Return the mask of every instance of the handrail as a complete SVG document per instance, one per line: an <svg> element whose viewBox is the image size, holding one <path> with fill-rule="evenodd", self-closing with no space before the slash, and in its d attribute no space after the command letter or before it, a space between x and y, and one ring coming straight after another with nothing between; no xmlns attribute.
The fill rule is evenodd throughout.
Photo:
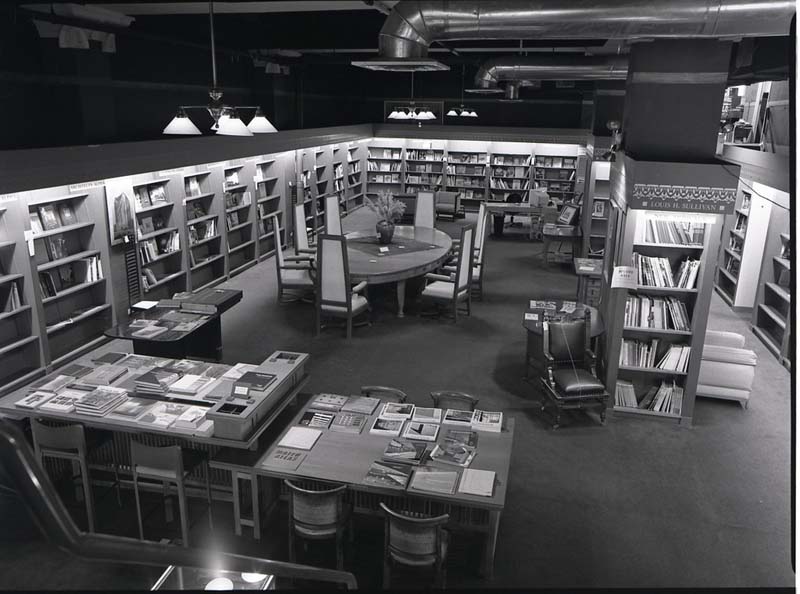
<svg viewBox="0 0 800 594"><path fill-rule="evenodd" d="M304 579L345 585L346 589L357 589L357 582L353 573L235 554L143 541L136 539L111 535L85 533L79 530L61 501L48 477L41 468L22 433L8 421L0 418L0 466L30 512L43 534L60 549L87 560L166 567L170 565L206 569L213 563L215 568L233 571L270 574L280 578Z"/></svg>

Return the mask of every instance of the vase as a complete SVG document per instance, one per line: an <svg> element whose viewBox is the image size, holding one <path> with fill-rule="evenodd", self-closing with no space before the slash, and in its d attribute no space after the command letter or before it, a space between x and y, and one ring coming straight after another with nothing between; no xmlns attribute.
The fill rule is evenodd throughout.
<svg viewBox="0 0 800 594"><path fill-rule="evenodd" d="M395 227L393 223L388 222L384 220L385 221L379 221L376 226L376 230L378 234L379 242L380 243L385 245L391 243Z"/></svg>

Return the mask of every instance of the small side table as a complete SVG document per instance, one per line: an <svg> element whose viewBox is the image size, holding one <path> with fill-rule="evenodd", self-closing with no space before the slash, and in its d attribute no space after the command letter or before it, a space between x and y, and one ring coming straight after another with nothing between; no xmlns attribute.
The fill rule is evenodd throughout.
<svg viewBox="0 0 800 594"><path fill-rule="evenodd" d="M561 263L567 263L576 256L576 248L582 237L580 227L569 225L558 225L549 223L544 225L542 230L543 248L542 252L544 264L547 265L550 261L550 257L553 256L555 261ZM553 242L558 242L559 246L561 242L570 242L572 249L568 256L563 256L561 251L551 252L550 247Z"/></svg>
<svg viewBox="0 0 800 594"><path fill-rule="evenodd" d="M577 301L594 307L598 307L600 303L601 280L602 276L603 260L595 258L574 258L574 264L575 272L578 277L578 289L576 299Z"/></svg>

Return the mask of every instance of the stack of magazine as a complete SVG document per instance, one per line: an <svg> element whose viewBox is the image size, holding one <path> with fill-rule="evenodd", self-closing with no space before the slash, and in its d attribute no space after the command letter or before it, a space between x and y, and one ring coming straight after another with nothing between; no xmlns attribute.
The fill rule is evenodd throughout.
<svg viewBox="0 0 800 594"><path fill-rule="evenodd" d="M177 381L182 376L182 372L166 367L159 367L141 374L135 381L136 391L139 393L160 396L166 395L170 390L171 385Z"/></svg>
<svg viewBox="0 0 800 594"><path fill-rule="evenodd" d="M125 401L127 397L127 391L123 389L109 386L101 386L81 399L75 402L75 412L91 416L104 416Z"/></svg>

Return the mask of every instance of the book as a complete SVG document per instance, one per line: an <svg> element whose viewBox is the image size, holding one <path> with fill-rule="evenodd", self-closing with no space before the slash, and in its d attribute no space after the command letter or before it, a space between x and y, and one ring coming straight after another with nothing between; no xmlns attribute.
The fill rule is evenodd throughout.
<svg viewBox="0 0 800 594"><path fill-rule="evenodd" d="M108 418L131 421L135 421L152 407L156 403L152 400L135 397L129 397L108 414Z"/></svg>
<svg viewBox="0 0 800 594"><path fill-rule="evenodd" d="M44 230L52 230L61 226L56 209L55 204L48 204L39 207L39 214Z"/></svg>
<svg viewBox="0 0 800 594"><path fill-rule="evenodd" d="M476 455L476 448L465 444L453 439L446 438L442 444L437 444L430 456L431 460L448 464L464 467L468 466Z"/></svg>
<svg viewBox="0 0 800 594"><path fill-rule="evenodd" d="M238 385L247 387L248 389L258 391L264 391L276 379L276 375L258 371L254 371L247 371L236 381Z"/></svg>
<svg viewBox="0 0 800 594"><path fill-rule="evenodd" d="M462 426L466 428L471 428L472 418L473 414L472 411L468 411L455 409L447 409L443 417L442 422L444 424L448 424Z"/></svg>
<svg viewBox="0 0 800 594"><path fill-rule="evenodd" d="M401 432L404 422L403 420L395 420L378 417L376 418L371 427L369 432L372 434L392 436L399 436Z"/></svg>
<svg viewBox="0 0 800 594"><path fill-rule="evenodd" d="M55 394L50 392L35 391L15 402L15 406L23 408L33 409L37 408L55 396Z"/></svg>
<svg viewBox="0 0 800 594"><path fill-rule="evenodd" d="M473 429L495 432L501 432L502 428L503 416L503 412L490 412L478 410L475 410L472 415L471 425Z"/></svg>
<svg viewBox="0 0 800 594"><path fill-rule="evenodd" d="M457 492L488 497L492 497L495 478L495 471L465 469L462 473L462 475Z"/></svg>
<svg viewBox="0 0 800 594"><path fill-rule="evenodd" d="M122 359L126 357L129 353L109 352L91 360L93 361L91 362L98 363L113 364Z"/></svg>
<svg viewBox="0 0 800 594"><path fill-rule="evenodd" d="M252 371L258 368L257 365L242 363L237 363L232 367L225 372L222 376L225 379L230 379L237 380L248 371Z"/></svg>
<svg viewBox="0 0 800 594"><path fill-rule="evenodd" d="M170 386L180 378L182 374L180 371L172 369L168 367L158 367L143 373L135 379L136 391L144 394L163 395L168 393Z"/></svg>
<svg viewBox="0 0 800 594"><path fill-rule="evenodd" d="M360 434L367 422L368 416L360 413L342 411L342 412L337 413L330 426L330 431L347 433Z"/></svg>
<svg viewBox="0 0 800 594"><path fill-rule="evenodd" d="M41 220L37 212L30 212L29 217L31 230L34 235L42 233L44 230Z"/></svg>
<svg viewBox="0 0 800 594"><path fill-rule="evenodd" d="M477 447L478 441L478 435L475 431L455 429L448 429L445 435L445 440L451 440L474 448Z"/></svg>
<svg viewBox="0 0 800 594"><path fill-rule="evenodd" d="M444 494L453 494L460 474L456 471L445 471L423 466L415 468L410 482L409 489L414 490Z"/></svg>
<svg viewBox="0 0 800 594"><path fill-rule="evenodd" d="M285 434L278 444L279 446L304 450L308 450L312 449L322 432L317 429L305 427L293 426Z"/></svg>
<svg viewBox="0 0 800 594"><path fill-rule="evenodd" d="M136 419L137 424L153 428L166 429L171 427L180 415L188 409L189 405L177 403L158 402Z"/></svg>
<svg viewBox="0 0 800 594"><path fill-rule="evenodd" d="M347 401L349 397L341 395L326 393L321 393L316 395L309 405L310 408L325 410L332 410L338 412Z"/></svg>
<svg viewBox="0 0 800 594"><path fill-rule="evenodd" d="M153 324L148 325L131 332L131 336L138 338L145 339L152 339L170 329L166 327Z"/></svg>
<svg viewBox="0 0 800 594"><path fill-rule="evenodd" d="M379 416L384 419L399 420L405 420L411 418L414 410L414 404L387 402L381 410Z"/></svg>
<svg viewBox="0 0 800 594"><path fill-rule="evenodd" d="M86 375L91 372L94 368L76 363L72 363L58 370L60 374L70 376L77 379L82 377Z"/></svg>
<svg viewBox="0 0 800 594"><path fill-rule="evenodd" d="M127 391L123 389L110 386L100 386L85 396L80 400L75 402L75 410L78 414L82 414L92 416L103 416L122 403L127 397Z"/></svg>
<svg viewBox="0 0 800 594"><path fill-rule="evenodd" d="M406 425L403 436L409 439L414 439L428 441L435 441L438 435L440 425L432 423L425 423L414 421L409 421Z"/></svg>
<svg viewBox="0 0 800 594"><path fill-rule="evenodd" d="M282 447L276 447L262 460L261 465L263 467L285 470L296 470L302 462L306 455L305 453L295 450Z"/></svg>
<svg viewBox="0 0 800 594"><path fill-rule="evenodd" d="M377 398L362 396L350 396L347 400L345 404L341 407L341 411L359 413L367 415L372 415L381 401Z"/></svg>
<svg viewBox="0 0 800 594"><path fill-rule="evenodd" d="M384 459L416 465L420 464L425 461L426 457L430 454L431 448L430 444L428 444L401 438L395 438L390 440L385 449L383 455Z"/></svg>
<svg viewBox="0 0 800 594"><path fill-rule="evenodd" d="M163 183L159 185L155 185L149 188L149 196L152 203L154 204L158 202L166 202L167 199Z"/></svg>
<svg viewBox="0 0 800 594"><path fill-rule="evenodd" d="M176 418L173 424L175 428L191 430L199 428L206 420L205 416L208 409L206 407L193 405L188 405L186 409Z"/></svg>
<svg viewBox="0 0 800 594"><path fill-rule="evenodd" d="M410 465L395 462L373 461L363 480L364 483L376 486L400 489L405 489L411 474L412 469Z"/></svg>
<svg viewBox="0 0 800 594"><path fill-rule="evenodd" d="M75 406L76 402L82 400L87 394L83 391L66 388L49 400L40 405L39 409L45 411L63 413L70 413L75 411Z"/></svg>
<svg viewBox="0 0 800 594"><path fill-rule="evenodd" d="M72 383L75 378L71 376L63 374L59 374L55 376L48 376L41 381L31 385L30 387L38 391L53 393L57 392L69 384Z"/></svg>
<svg viewBox="0 0 800 594"><path fill-rule="evenodd" d="M105 386L109 385L127 373L128 373L128 368L118 365L109 364L107 365L102 365L96 368L88 374L81 378L82 383L98 386Z"/></svg>
<svg viewBox="0 0 800 594"><path fill-rule="evenodd" d="M412 420L427 423L440 423L442 418L442 409L437 408L415 407L414 410Z"/></svg>
<svg viewBox="0 0 800 594"><path fill-rule="evenodd" d="M211 382L210 378L198 375L186 374L170 385L169 390L172 393L191 395L197 394L201 389L207 386Z"/></svg>
<svg viewBox="0 0 800 594"><path fill-rule="evenodd" d="M327 429L330 425L334 418L334 414L327 412L311 411L304 412L297 425L304 426L322 428Z"/></svg>

